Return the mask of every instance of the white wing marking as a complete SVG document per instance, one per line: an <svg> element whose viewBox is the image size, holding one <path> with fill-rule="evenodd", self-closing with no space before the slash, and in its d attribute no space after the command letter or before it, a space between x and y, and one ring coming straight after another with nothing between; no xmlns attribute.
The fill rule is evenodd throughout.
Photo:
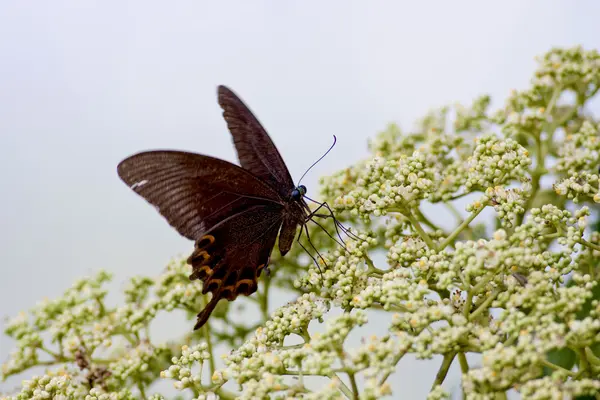
<svg viewBox="0 0 600 400"><path fill-rule="evenodd" d="M150 181L146 180L142 180L142 181L137 182L130 186L132 187L129 187L133 190L142 186L148 183Z"/></svg>

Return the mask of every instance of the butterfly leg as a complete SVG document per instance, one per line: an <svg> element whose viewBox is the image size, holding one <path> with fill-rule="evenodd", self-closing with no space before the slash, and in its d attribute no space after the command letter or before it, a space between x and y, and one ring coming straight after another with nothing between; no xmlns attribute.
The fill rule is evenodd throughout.
<svg viewBox="0 0 600 400"><path fill-rule="evenodd" d="M303 228L306 232L308 242L311 246L316 252L318 256L321 260L325 266L327 266L327 262L326 261L316 247L315 247L310 238L309 229L308 231L308 227L305 223L305 225L303 225ZM314 260L321 275L322 278L323 276L322 271L317 261L306 249L300 242L299 239L298 241L302 247L311 257Z"/></svg>
<svg viewBox="0 0 600 400"><path fill-rule="evenodd" d="M322 203L319 203L307 197L305 197L309 200L320 205L312 212L306 203L303 203L308 211L308 213L305 218L305 223L311 221L315 223L323 229L327 233L329 237L336 241L325 229L312 218L313 216L317 216L325 219L330 217L333 218L336 231L338 237L343 244L344 245L340 245L345 248L345 243L341 236L339 232L338 226L338 222L335 217L332 211L329 207L326 202ZM323 207L327 208L330 212L330 215L316 213Z"/></svg>
<svg viewBox="0 0 600 400"><path fill-rule="evenodd" d="M339 233L339 232L336 226L336 230L339 239L339 242L335 237L330 234L328 230L319 223L313 219L309 220L318 226L323 231L335 242L341 247L347 250L346 248L346 244Z"/></svg>
<svg viewBox="0 0 600 400"><path fill-rule="evenodd" d="M357 240L361 239L355 234L345 227L336 219L332 209L330 207L327 202L324 202L323 205L329 212L330 213L330 217L334 219L334 222L337 228L338 225L339 227L346 235L352 239Z"/></svg>
<svg viewBox="0 0 600 400"><path fill-rule="evenodd" d="M298 235L297 240L298 243L305 252L313 261L319 270L321 272L317 259L314 257L302 243L300 240L303 232L306 227L307 231L306 225L303 225L300 230Z"/></svg>
<svg viewBox="0 0 600 400"><path fill-rule="evenodd" d="M321 203L306 196L304 198L314 203L320 205L314 211L310 211L310 208L306 220L306 221L310 220L313 216L317 216L323 218L332 218L337 232L338 227L350 238L354 240L360 240L357 236L347 228L342 225L335 217L333 211L326 201ZM329 210L329 214L318 214L318 211L322 208ZM340 235L338 231L338 238ZM341 241L342 240L340 236Z"/></svg>

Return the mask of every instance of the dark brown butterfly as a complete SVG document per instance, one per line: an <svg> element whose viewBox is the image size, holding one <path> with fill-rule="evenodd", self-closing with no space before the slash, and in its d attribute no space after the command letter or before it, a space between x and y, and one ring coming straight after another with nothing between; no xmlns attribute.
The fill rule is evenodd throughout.
<svg viewBox="0 0 600 400"><path fill-rule="evenodd" d="M279 250L282 256L289 252L299 226L304 226L311 216L309 208L304 199L306 188L302 185L296 187L281 156L265 130L244 103L229 88L218 86L218 99L237 151L241 167L220 159L198 154L178 151L152 151L139 153L124 160L118 165L118 174L127 185L154 206L181 235L195 242L195 249L187 261L193 269L190 279L200 279L203 283L203 294L212 292L212 299L198 315L195 330L204 325L220 299L232 301L240 294L249 295L257 291L257 280L263 270L267 270L271 252L279 235Z"/></svg>

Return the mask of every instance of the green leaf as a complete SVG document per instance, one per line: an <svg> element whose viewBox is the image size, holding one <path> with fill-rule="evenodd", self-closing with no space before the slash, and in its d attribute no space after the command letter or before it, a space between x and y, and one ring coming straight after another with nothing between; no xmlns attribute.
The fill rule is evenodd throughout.
<svg viewBox="0 0 600 400"><path fill-rule="evenodd" d="M558 349L549 351L547 355L547 360L552 363L568 370L571 370L575 364L577 357L574 351L568 348ZM554 370L548 367L544 367L544 376L551 375Z"/></svg>

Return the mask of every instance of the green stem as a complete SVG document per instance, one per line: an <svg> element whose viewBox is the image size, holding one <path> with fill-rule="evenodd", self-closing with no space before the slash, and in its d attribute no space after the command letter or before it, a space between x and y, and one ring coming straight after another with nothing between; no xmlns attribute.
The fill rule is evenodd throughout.
<svg viewBox="0 0 600 400"><path fill-rule="evenodd" d="M118 361L118 359L106 359L92 358L90 360L92 364L105 365Z"/></svg>
<svg viewBox="0 0 600 400"><path fill-rule="evenodd" d="M589 363L595 366L600 366L600 358L597 357L589 347L585 347L584 351Z"/></svg>
<svg viewBox="0 0 600 400"><path fill-rule="evenodd" d="M354 397L352 390L335 374L334 373L329 376L332 379L336 379L339 383L339 387L343 394L349 399L353 399Z"/></svg>
<svg viewBox="0 0 600 400"><path fill-rule="evenodd" d="M233 400L236 398L235 394L223 389L218 389L216 392L216 393L219 397L222 400Z"/></svg>
<svg viewBox="0 0 600 400"><path fill-rule="evenodd" d="M64 339L62 335L61 335L58 340L59 352L60 357L63 358L64 358L64 348L63 339Z"/></svg>
<svg viewBox="0 0 600 400"><path fill-rule="evenodd" d="M467 293L467 297L465 303L465 305L463 311L463 315L468 319L469 314L472 306L473 292L473 290L468 290Z"/></svg>
<svg viewBox="0 0 600 400"><path fill-rule="evenodd" d="M495 276L496 275L490 274L489 274L485 277L472 289L474 293L477 293L481 291Z"/></svg>
<svg viewBox="0 0 600 400"><path fill-rule="evenodd" d="M579 357L579 366L580 374L587 373L590 367L585 351L580 348L576 348L575 350Z"/></svg>
<svg viewBox="0 0 600 400"><path fill-rule="evenodd" d="M417 219L407 210L404 214L410 222L413 227L422 240L427 244L430 249L437 251L437 247L430 237L426 232L421 226Z"/></svg>
<svg viewBox="0 0 600 400"><path fill-rule="evenodd" d="M598 251L600 251L600 246L590 242L584 239L578 239L580 240L576 240L576 242L589 248Z"/></svg>
<svg viewBox="0 0 600 400"><path fill-rule="evenodd" d="M465 192L451 197L444 201L453 201L459 199L468 195L472 193L473 192Z"/></svg>
<svg viewBox="0 0 600 400"><path fill-rule="evenodd" d="M378 275L382 275L386 273L386 271L376 268L373 262L368 255L369 254L364 254L363 258L368 267L367 273L370 273Z"/></svg>
<svg viewBox="0 0 600 400"><path fill-rule="evenodd" d="M423 213L419 208L416 208L416 212L419 218L422 220L424 224L428 226L435 231L439 231L442 230L442 229L429 220Z"/></svg>
<svg viewBox="0 0 600 400"><path fill-rule="evenodd" d="M141 399L146 400L147 398L143 384L140 381L137 385L138 389L139 390Z"/></svg>
<svg viewBox="0 0 600 400"><path fill-rule="evenodd" d="M45 352L54 358L56 360L53 362L65 362L68 360L63 356L54 352L42 345L41 346L40 344L39 349Z"/></svg>
<svg viewBox="0 0 600 400"><path fill-rule="evenodd" d="M453 204L449 203L444 203L444 204L449 210L457 220L458 223L462 223L463 221L463 217Z"/></svg>
<svg viewBox="0 0 600 400"><path fill-rule="evenodd" d="M480 208L475 211L456 228L454 232L453 231L439 247L442 251L451 243L452 243L457 236L479 215L486 205L482 205Z"/></svg>
<svg viewBox="0 0 600 400"><path fill-rule="evenodd" d="M36 362L34 366L51 366L55 365L60 364L63 362L61 361L55 360L52 360L48 361L40 361Z"/></svg>
<svg viewBox="0 0 600 400"><path fill-rule="evenodd" d="M299 344L283 346L278 349L282 350L286 350L299 349L304 347L305 345L305 343L299 343Z"/></svg>
<svg viewBox="0 0 600 400"><path fill-rule="evenodd" d="M348 368L345 362L346 355L343 349L338 349L338 355L340 359L340 363L344 371L348 375L350 382L353 396L352 397L353 400L359 400L359 392L354 373L350 368Z"/></svg>
<svg viewBox="0 0 600 400"><path fill-rule="evenodd" d="M562 89L560 86L556 86L554 89L552 96L544 113L546 118L547 118L552 115L552 112L559 98L562 91Z"/></svg>
<svg viewBox="0 0 600 400"><path fill-rule="evenodd" d="M347 374L349 378L353 395L353 399L355 400L359 400L359 392L358 387L356 381L354 372L352 372L348 371Z"/></svg>
<svg viewBox="0 0 600 400"><path fill-rule="evenodd" d="M398 354L394 359L393 364L394 366L398 364L406 353L408 351L402 351L398 353ZM392 372L388 372L380 379L379 386L382 386L390 375L391 375Z"/></svg>
<svg viewBox="0 0 600 400"><path fill-rule="evenodd" d="M576 373L575 373L560 366L543 359L542 358L541 363L541 364L552 369L561 371L565 374L572 377L576 376Z"/></svg>
<svg viewBox="0 0 600 400"><path fill-rule="evenodd" d="M129 333L125 332L121 335L134 347L136 347L138 342L137 343L135 337L132 337Z"/></svg>
<svg viewBox="0 0 600 400"><path fill-rule="evenodd" d="M541 178L547 171L545 167L545 161L546 155L543 149L543 145L541 135L540 134L533 136L535 142L536 154L536 165L531 174L531 185L532 189L530 195L527 199L524 208L525 212L518 216L516 222L515 226L522 225L526 210L530 209L540 187ZM562 91L562 87L556 86L546 108L544 115L545 122L543 129L547 134L547 142L551 143L558 124L554 121L549 123L553 111Z"/></svg>
<svg viewBox="0 0 600 400"><path fill-rule="evenodd" d="M455 357L457 353L456 351L445 354L441 365L437 373L431 389L433 390L435 387L442 384Z"/></svg>
<svg viewBox="0 0 600 400"><path fill-rule="evenodd" d="M484 311L488 309L490 305L494 300L500 292L499 290L494 290L490 296L486 298L484 302L474 311L468 316L469 320L472 320L476 318Z"/></svg>
<svg viewBox="0 0 600 400"><path fill-rule="evenodd" d="M305 343L309 343L311 341L311 337L308 331L308 326L306 326L302 328L299 334L303 339Z"/></svg>
<svg viewBox="0 0 600 400"><path fill-rule="evenodd" d="M469 366L467 361L466 356L464 352L459 352L458 354L458 358L460 365L462 374L463 373L464 374L468 373L469 369Z"/></svg>
<svg viewBox="0 0 600 400"><path fill-rule="evenodd" d="M99 307L99 317L102 317L106 315L106 312L105 307L102 300L100 298L96 298L96 301Z"/></svg>

